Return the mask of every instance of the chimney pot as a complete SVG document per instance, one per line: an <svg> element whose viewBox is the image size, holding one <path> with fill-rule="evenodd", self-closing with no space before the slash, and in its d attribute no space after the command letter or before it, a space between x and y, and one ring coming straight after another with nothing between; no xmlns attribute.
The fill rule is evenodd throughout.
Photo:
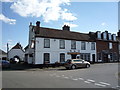
<svg viewBox="0 0 120 90"><path fill-rule="evenodd" d="M36 24L36 26L40 27L40 21L37 21Z"/></svg>
<svg viewBox="0 0 120 90"><path fill-rule="evenodd" d="M118 37L120 37L120 29L117 34L118 34Z"/></svg>
<svg viewBox="0 0 120 90"><path fill-rule="evenodd" d="M66 25L65 25L61 28L64 30L70 31L70 26Z"/></svg>

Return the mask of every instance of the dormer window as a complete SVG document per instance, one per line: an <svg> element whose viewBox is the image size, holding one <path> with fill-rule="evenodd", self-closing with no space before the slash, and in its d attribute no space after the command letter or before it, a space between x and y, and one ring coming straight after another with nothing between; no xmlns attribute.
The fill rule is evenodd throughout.
<svg viewBox="0 0 120 90"><path fill-rule="evenodd" d="M106 40L107 40L107 36L106 32L103 32L103 39Z"/></svg>
<svg viewBox="0 0 120 90"><path fill-rule="evenodd" d="M99 30L97 33L97 38L100 39L101 39L101 32Z"/></svg>
<svg viewBox="0 0 120 90"><path fill-rule="evenodd" d="M108 35L108 39L111 40L112 40L112 37L110 32Z"/></svg>
<svg viewBox="0 0 120 90"><path fill-rule="evenodd" d="M113 41L116 41L116 35L115 34L111 35L113 36Z"/></svg>

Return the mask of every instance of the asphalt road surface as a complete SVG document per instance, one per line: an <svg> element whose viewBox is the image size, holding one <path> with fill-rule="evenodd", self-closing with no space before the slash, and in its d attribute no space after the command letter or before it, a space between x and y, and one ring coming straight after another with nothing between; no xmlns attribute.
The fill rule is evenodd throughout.
<svg viewBox="0 0 120 90"><path fill-rule="evenodd" d="M118 63L107 63L103 64L95 64L90 66L92 67L88 68L84 68L72 70L67 70L63 68L55 69L45 69L29 70L25 70L7 71L3 71L2 74L2 87L5 88L112 88L118 90L120 90L120 87L118 82L120 79L118 77Z"/></svg>

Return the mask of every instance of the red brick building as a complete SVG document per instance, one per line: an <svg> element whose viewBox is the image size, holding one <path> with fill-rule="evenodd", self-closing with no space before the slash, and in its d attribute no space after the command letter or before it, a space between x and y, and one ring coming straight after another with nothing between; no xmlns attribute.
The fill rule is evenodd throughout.
<svg viewBox="0 0 120 90"><path fill-rule="evenodd" d="M120 29L117 34L118 34L117 39L119 43L118 48L119 46L119 62L120 60Z"/></svg>
<svg viewBox="0 0 120 90"><path fill-rule="evenodd" d="M99 30L97 33L96 31L96 48L97 52L96 50L97 55L96 53L97 57L97 62L117 62L119 57L119 53L118 49L119 51L118 46L118 42L115 34L108 33L108 31L102 32L102 34Z"/></svg>

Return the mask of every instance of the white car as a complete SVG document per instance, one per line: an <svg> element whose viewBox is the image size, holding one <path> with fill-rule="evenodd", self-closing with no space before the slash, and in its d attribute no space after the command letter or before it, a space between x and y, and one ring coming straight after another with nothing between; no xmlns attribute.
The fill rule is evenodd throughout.
<svg viewBox="0 0 120 90"><path fill-rule="evenodd" d="M80 67L84 67L89 68L90 67L90 63L87 61L80 59L68 59L65 63L64 65L66 69L75 69Z"/></svg>

